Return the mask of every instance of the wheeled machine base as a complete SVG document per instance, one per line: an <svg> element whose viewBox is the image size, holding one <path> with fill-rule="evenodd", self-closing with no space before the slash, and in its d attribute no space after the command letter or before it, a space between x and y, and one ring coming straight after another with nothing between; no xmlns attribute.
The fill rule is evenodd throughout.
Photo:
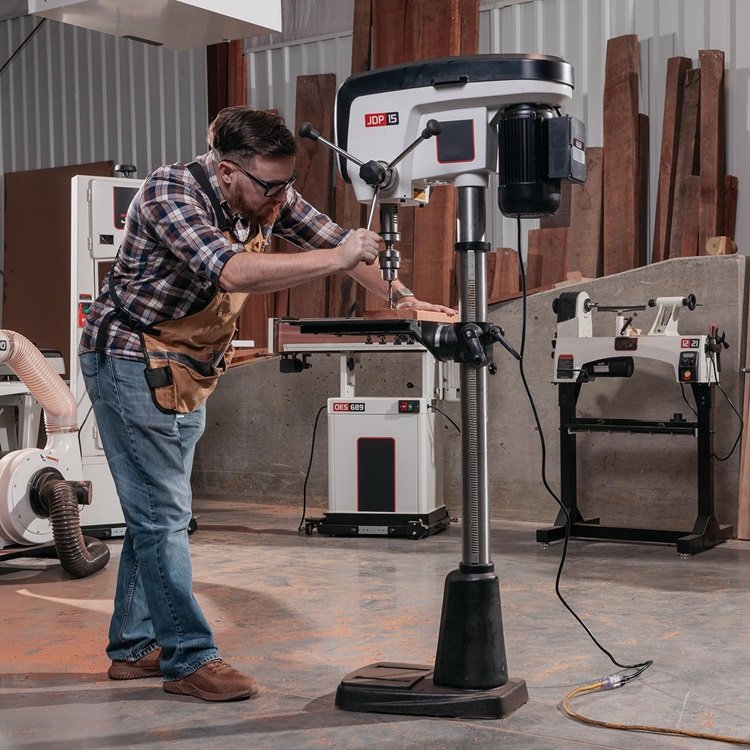
<svg viewBox="0 0 750 750"><path fill-rule="evenodd" d="M323 518L305 518L305 533L311 535L316 528L319 534L334 536L382 536L418 539L440 532L450 526L450 516L444 505L426 514L375 513L361 512L348 513L332 512L325 513Z"/></svg>
<svg viewBox="0 0 750 750"><path fill-rule="evenodd" d="M351 711L443 717L452 717L486 719L502 719L528 701L526 683L522 680L508 680L504 685L490 689L474 690L437 685L433 681L433 668L424 666L399 663L379 662L362 668L345 676L337 689L335 704L340 708Z"/></svg>

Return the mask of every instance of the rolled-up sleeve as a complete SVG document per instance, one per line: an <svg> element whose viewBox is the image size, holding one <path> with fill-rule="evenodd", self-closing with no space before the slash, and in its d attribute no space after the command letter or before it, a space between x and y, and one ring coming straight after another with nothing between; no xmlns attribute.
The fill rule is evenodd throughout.
<svg viewBox="0 0 750 750"><path fill-rule="evenodd" d="M281 237L303 249L335 247L341 244L349 235L352 231L343 228L336 223L328 216L318 210L304 199L298 192L290 188L287 202L283 205L273 229L275 235Z"/></svg>

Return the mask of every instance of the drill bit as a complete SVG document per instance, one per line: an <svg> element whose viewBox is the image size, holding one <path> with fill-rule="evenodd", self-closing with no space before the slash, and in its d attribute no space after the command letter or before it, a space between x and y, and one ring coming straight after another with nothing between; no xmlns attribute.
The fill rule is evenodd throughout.
<svg viewBox="0 0 750 750"><path fill-rule="evenodd" d="M393 298L392 280L388 280L388 310L394 310L395 306Z"/></svg>

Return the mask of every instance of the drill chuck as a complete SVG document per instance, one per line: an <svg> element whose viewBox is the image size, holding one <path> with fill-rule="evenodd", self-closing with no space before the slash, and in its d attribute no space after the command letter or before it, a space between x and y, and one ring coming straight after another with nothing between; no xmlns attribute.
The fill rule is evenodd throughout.
<svg viewBox="0 0 750 750"><path fill-rule="evenodd" d="M384 281L395 281L398 277L398 270L400 267L400 253L393 246L387 246L384 250L379 253L379 265Z"/></svg>

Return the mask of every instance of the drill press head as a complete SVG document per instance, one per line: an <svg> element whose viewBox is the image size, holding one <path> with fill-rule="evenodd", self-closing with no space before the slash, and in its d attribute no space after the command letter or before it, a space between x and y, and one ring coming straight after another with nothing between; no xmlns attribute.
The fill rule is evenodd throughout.
<svg viewBox="0 0 750 750"><path fill-rule="evenodd" d="M347 79L337 93L335 117L337 144L364 163L374 156L387 164L413 141L432 119L440 123L441 134L414 149L397 165L379 190L378 201L410 206L428 203L430 186L444 184L487 186L488 175L501 167L500 207L506 214L528 216L554 212L559 205L560 179L585 180L585 137L580 122L559 116L558 108L570 100L573 87L573 68L561 58L537 55L478 55L430 60L371 71ZM340 169L362 203L372 201L373 191L356 163L341 158Z"/></svg>
<svg viewBox="0 0 750 750"><path fill-rule="evenodd" d="M533 217L554 213L560 205L560 180L585 181L585 127L574 118L561 116L558 107L570 99L573 86L572 66L557 57L533 55L479 55L438 59L380 69L348 78L337 93L335 118L337 146L330 145L340 156L340 168L345 180L351 183L359 201L372 203L367 227L371 225L376 201L381 203L381 231L386 247L380 254L380 269L389 286L389 307L393 307L391 289L399 268L397 205L418 206L427 203L432 185L487 186L490 172L499 172L498 204L505 215ZM305 123L300 134L311 136Z"/></svg>

